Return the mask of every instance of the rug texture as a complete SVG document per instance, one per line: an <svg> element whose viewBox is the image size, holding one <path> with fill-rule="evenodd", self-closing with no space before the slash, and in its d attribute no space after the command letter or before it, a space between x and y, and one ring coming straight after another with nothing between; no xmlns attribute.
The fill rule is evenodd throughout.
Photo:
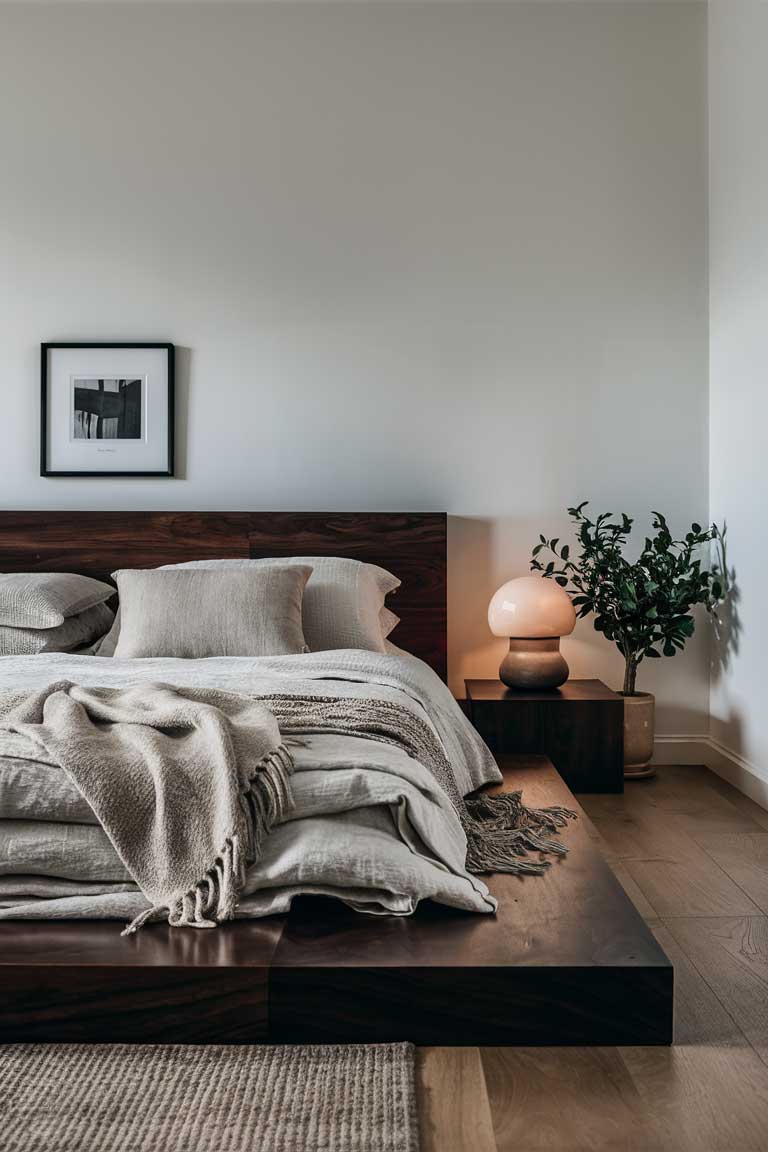
<svg viewBox="0 0 768 1152"><path fill-rule="evenodd" d="M106 1045L12 1045L0 1047L0 1147L7 1152L247 1152L418 1152L413 1046L406 1044L387 1045L293 1046Z"/></svg>

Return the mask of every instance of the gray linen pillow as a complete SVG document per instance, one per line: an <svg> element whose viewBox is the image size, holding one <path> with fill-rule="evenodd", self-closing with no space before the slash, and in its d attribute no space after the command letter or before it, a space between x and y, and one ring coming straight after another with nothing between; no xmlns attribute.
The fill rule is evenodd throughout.
<svg viewBox="0 0 768 1152"><path fill-rule="evenodd" d="M116 592L113 587L101 581L74 573L58 573L38 572L26 573L0 574L0 625L21 628L49 629L63 624L65 620L109 599Z"/></svg>
<svg viewBox="0 0 768 1152"><path fill-rule="evenodd" d="M311 566L312 572L304 592L303 609L303 629L309 649L313 652L347 648L384 652L386 639L400 620L385 605L386 596L400 586L401 581L389 572L378 566L343 557L306 557L251 559L229 559L194 561L165 567L172 569L242 569L262 570L285 564Z"/></svg>
<svg viewBox="0 0 768 1152"><path fill-rule="evenodd" d="M308 566L284 565L261 571L120 570L114 573L120 597L120 629L114 656L118 658L175 657L194 659L216 656L273 656L306 652L306 644L302 630L302 595L312 569Z"/></svg>
<svg viewBox="0 0 768 1152"><path fill-rule="evenodd" d="M92 643L107 633L114 620L114 614L105 604L100 603L66 619L59 625L49 628L0 626L0 656L29 655L56 652L70 652Z"/></svg>

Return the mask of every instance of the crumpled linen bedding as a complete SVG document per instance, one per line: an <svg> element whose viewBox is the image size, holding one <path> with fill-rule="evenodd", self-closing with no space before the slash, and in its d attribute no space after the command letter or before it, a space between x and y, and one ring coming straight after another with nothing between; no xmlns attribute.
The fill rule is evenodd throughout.
<svg viewBox="0 0 768 1152"><path fill-rule="evenodd" d="M294 813L264 840L261 859L248 872L237 916L263 916L286 911L295 895L306 893L336 896L361 912L408 915L426 898L469 911L492 912L497 905L482 881L465 870L466 839L453 805L428 770L399 747L364 738L322 733L305 737L294 749ZM396 702L428 720L443 746L462 795L500 777L494 761L439 678L423 662L402 653L384 654L346 650L275 658L219 658L203 660L121 660L65 655L0 658L0 691L33 692L60 678L91 686L116 687L152 680L183 686L209 687L258 695L281 694L368 697ZM0 733L0 918L133 918L148 906L89 808L63 769L40 760L41 750L19 735Z"/></svg>

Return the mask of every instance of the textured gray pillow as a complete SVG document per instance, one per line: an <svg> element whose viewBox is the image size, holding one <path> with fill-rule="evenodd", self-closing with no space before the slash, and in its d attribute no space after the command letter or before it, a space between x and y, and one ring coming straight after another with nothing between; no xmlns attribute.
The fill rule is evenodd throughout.
<svg viewBox="0 0 768 1152"><path fill-rule="evenodd" d="M65 620L109 599L116 590L110 585L92 578L72 573L39 573L0 574L0 624L18 628L48 629L61 625Z"/></svg>
<svg viewBox="0 0 768 1152"><path fill-rule="evenodd" d="M400 620L384 606L386 596L400 586L401 581L383 568L348 558L325 557L292 557L288 559L229 559L194 561L166 567L177 569L242 569L262 570L282 564L311 566L312 572L304 594L303 609L303 629L310 652L349 648L385 652L385 639Z"/></svg>
<svg viewBox="0 0 768 1152"><path fill-rule="evenodd" d="M62 624L49 628L0 626L0 656L25 655L56 652L70 652L90 644L107 633L114 620L114 614L105 604L100 603L64 620Z"/></svg>
<svg viewBox="0 0 768 1152"><path fill-rule="evenodd" d="M113 573L119 590L121 616L119 636L114 654L116 658L160 657L201 658L216 656L273 656L305 652L306 645L302 629L302 596L312 568L299 565L282 565L260 571L123 570Z"/></svg>

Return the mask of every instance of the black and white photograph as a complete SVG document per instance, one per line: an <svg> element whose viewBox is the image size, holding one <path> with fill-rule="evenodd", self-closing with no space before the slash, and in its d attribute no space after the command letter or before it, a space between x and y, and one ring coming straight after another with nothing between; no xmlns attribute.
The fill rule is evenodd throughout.
<svg viewBox="0 0 768 1152"><path fill-rule="evenodd" d="M175 351L173 343L120 343L46 343L41 346L41 475L47 477L70 476L144 476L167 477L174 476L174 403Z"/></svg>
<svg viewBox="0 0 768 1152"><path fill-rule="evenodd" d="M142 435L142 379L96 379L72 377L72 439L124 440L140 439Z"/></svg>

